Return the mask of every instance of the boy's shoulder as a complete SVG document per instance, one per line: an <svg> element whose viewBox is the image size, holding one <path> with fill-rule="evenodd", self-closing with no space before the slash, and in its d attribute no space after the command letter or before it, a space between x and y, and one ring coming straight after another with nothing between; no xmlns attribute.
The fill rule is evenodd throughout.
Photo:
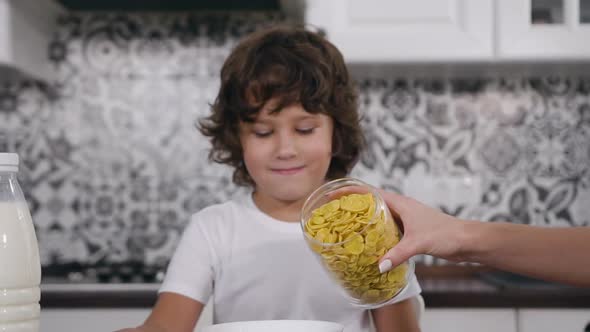
<svg viewBox="0 0 590 332"><path fill-rule="evenodd" d="M193 224L197 223L203 227L209 227L213 226L217 227L222 226L228 226L237 220L240 215L243 216L244 214L251 213L252 209L249 208L247 198L242 195L239 195L227 201L208 206L197 212L191 216L191 223Z"/></svg>

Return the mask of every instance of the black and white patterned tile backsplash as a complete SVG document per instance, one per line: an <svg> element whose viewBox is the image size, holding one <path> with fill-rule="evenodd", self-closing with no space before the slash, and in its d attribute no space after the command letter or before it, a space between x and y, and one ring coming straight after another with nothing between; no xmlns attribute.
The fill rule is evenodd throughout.
<svg viewBox="0 0 590 332"><path fill-rule="evenodd" d="M60 30L49 46L49 57L58 70L58 80L51 88L35 82L12 82L0 87L0 150L18 152L22 157L21 182L33 211L44 268L76 266L98 270L105 266L129 266L130 261L144 267L165 266L191 213L231 196L237 189L229 179L230 169L207 162L208 142L194 129L195 120L207 114L218 85L218 70L236 39L264 24L282 19L278 14L246 14L121 15L109 14L82 14L60 18ZM370 146L352 174L375 185L404 192L461 217L544 225L590 225L590 78L433 79L359 78L364 126Z"/></svg>

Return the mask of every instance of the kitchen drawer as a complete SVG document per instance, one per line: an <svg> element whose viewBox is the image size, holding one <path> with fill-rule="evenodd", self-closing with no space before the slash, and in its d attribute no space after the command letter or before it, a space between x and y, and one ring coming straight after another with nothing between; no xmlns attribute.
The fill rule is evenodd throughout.
<svg viewBox="0 0 590 332"><path fill-rule="evenodd" d="M137 326L143 323L150 313L151 309L147 308L143 309L125 308L110 308L92 309L88 308L80 309L63 309L42 309L41 313L40 328L40 332L73 331L96 332L115 331L124 328ZM202 331L203 326L211 325L213 316L212 305L206 305L197 324L194 331L197 332Z"/></svg>
<svg viewBox="0 0 590 332"><path fill-rule="evenodd" d="M433 309L427 308L425 312L424 317L421 321L421 330L424 332L471 332L475 331L482 332L495 332L499 331L506 332L516 332L516 309L471 309L467 308L447 309Z"/></svg>
<svg viewBox="0 0 590 332"><path fill-rule="evenodd" d="M40 332L73 331L96 332L113 331L127 327L134 327L140 325L150 313L150 309L121 309L117 308L107 309L86 309L42 309L41 313L40 328Z"/></svg>
<svg viewBox="0 0 590 332"><path fill-rule="evenodd" d="M574 332L579 332L590 331L590 309L518 309L518 332L559 332L563 331Z"/></svg>

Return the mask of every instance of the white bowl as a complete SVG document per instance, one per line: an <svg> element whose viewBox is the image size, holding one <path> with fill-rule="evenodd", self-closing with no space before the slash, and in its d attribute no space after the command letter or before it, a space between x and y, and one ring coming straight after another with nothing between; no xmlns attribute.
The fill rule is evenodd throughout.
<svg viewBox="0 0 590 332"><path fill-rule="evenodd" d="M247 321L218 324L205 327L203 332L278 332L276 331L285 332L342 332L344 328L342 325L331 322L308 320L264 320L262 321Z"/></svg>

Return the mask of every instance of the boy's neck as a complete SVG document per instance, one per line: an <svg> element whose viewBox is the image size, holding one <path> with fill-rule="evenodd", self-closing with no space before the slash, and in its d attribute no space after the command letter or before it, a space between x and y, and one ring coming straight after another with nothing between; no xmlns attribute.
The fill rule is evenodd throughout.
<svg viewBox="0 0 590 332"><path fill-rule="evenodd" d="M301 209L305 200L291 201L284 201L271 199L264 197L255 191L252 195L253 200L259 210L275 219L287 222L299 222L300 217Z"/></svg>

